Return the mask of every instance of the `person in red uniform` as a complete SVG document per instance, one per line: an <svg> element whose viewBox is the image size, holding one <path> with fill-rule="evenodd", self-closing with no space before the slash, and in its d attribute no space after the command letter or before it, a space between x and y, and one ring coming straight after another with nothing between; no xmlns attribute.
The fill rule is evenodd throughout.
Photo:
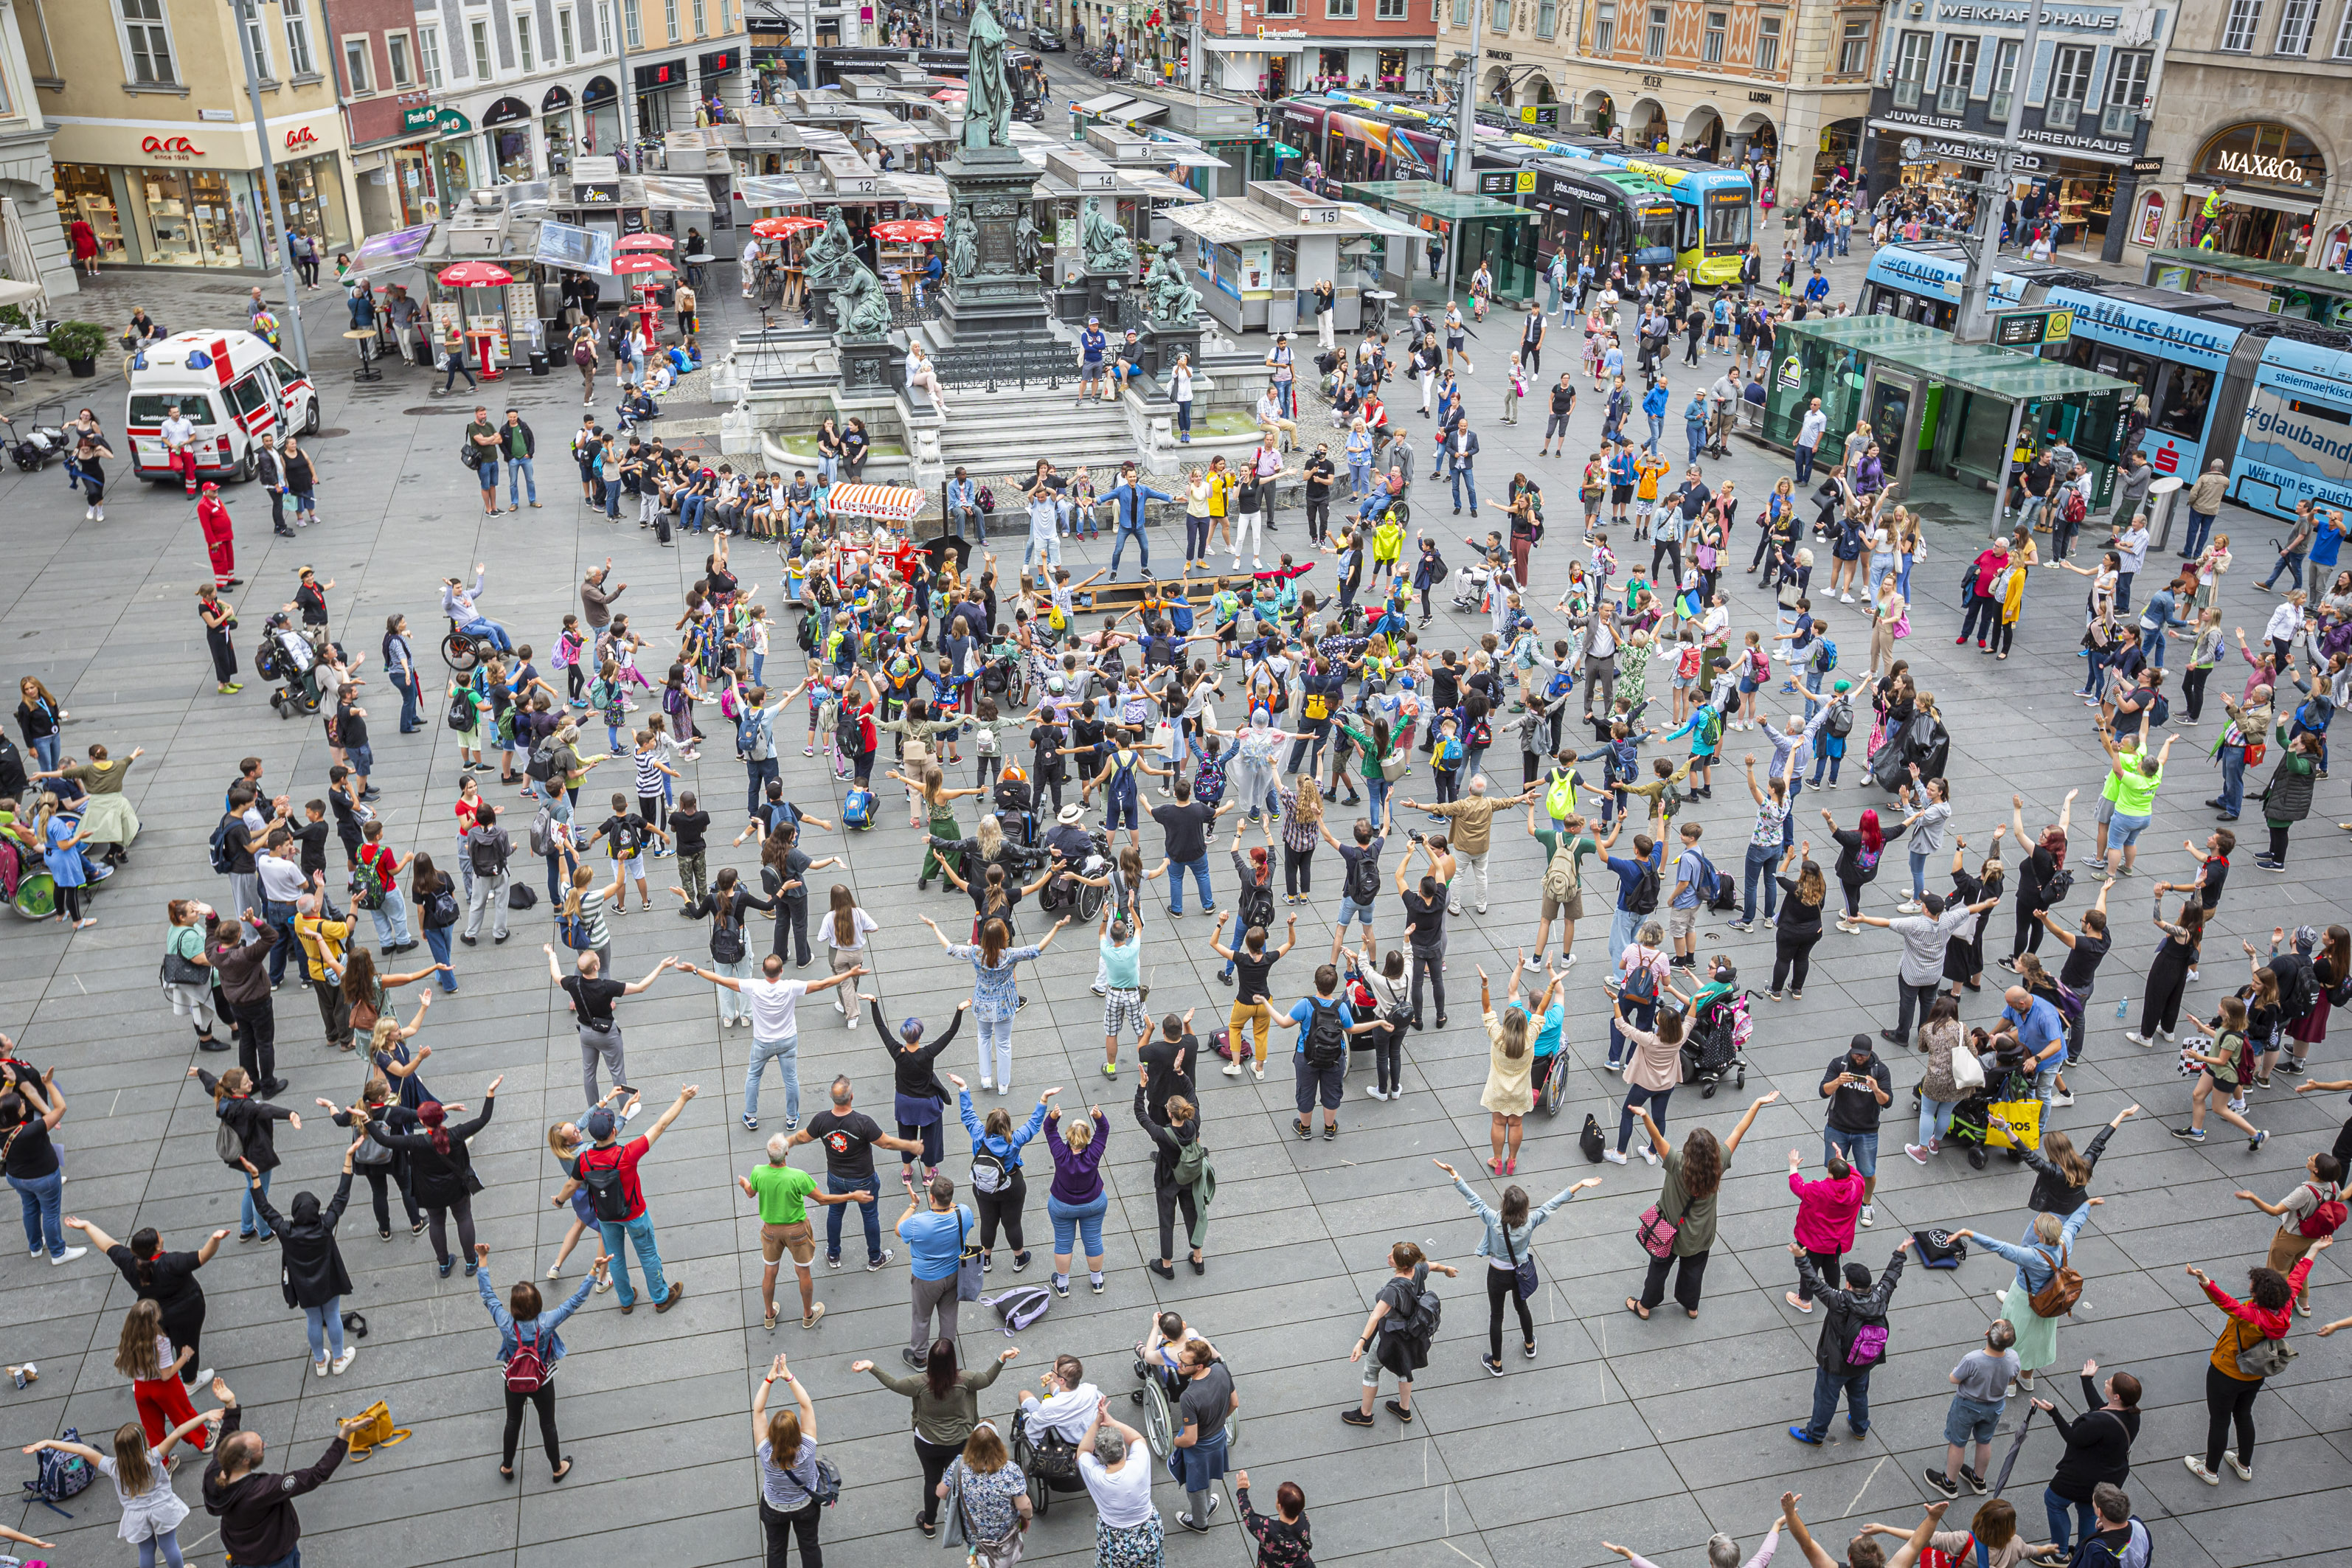
<svg viewBox="0 0 2352 1568"><path fill-rule="evenodd" d="M227 510L218 498L218 485L208 480L203 487L197 512L211 560L217 586L224 588L240 585L243 580L235 575L235 556L233 525Z"/></svg>

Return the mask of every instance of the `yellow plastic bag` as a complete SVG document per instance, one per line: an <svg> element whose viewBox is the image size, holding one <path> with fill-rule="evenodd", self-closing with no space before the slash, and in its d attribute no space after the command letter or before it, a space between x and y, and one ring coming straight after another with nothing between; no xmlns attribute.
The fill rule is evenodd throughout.
<svg viewBox="0 0 2352 1568"><path fill-rule="evenodd" d="M2038 1147L2042 1103L2034 1099L1994 1103L1988 1110L1985 1146L1989 1148L2014 1148L2024 1150Z"/></svg>

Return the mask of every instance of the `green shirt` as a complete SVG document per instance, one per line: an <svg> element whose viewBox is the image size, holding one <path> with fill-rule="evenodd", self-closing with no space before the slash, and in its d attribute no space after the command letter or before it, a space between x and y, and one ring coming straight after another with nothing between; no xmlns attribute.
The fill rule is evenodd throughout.
<svg viewBox="0 0 2352 1568"><path fill-rule="evenodd" d="M2110 774L2116 782L2115 806L2116 815L2137 816L2150 815L2153 798L2161 781L2161 767L2153 774L2144 772L2137 758L2133 758L2134 765L2126 773Z"/></svg>
<svg viewBox="0 0 2352 1568"><path fill-rule="evenodd" d="M808 1218L804 1199L818 1189L814 1176L792 1166L769 1163L754 1169L747 1178L757 1194L762 1223L782 1225L804 1223Z"/></svg>
<svg viewBox="0 0 2352 1568"><path fill-rule="evenodd" d="M502 426L500 432L505 438L505 446L508 456L514 458L526 458L529 455L524 428L520 422Z"/></svg>

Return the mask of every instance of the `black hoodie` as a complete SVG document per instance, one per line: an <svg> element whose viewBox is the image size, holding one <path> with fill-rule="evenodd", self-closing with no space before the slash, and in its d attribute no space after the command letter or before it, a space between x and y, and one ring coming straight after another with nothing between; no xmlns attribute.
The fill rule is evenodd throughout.
<svg viewBox="0 0 2352 1568"><path fill-rule="evenodd" d="M341 1173L334 1197L323 1211L315 1194L305 1189L293 1196L289 1215L281 1216L271 1205L267 1194L256 1187L252 1194L257 1207L280 1244L283 1261L281 1285L288 1306L306 1308L323 1306L353 1289L333 1233L350 1196L352 1174L347 1170Z"/></svg>

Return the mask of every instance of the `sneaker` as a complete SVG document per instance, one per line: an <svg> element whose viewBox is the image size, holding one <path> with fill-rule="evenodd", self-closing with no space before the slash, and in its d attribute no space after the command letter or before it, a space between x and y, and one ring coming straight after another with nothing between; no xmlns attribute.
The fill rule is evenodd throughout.
<svg viewBox="0 0 2352 1568"><path fill-rule="evenodd" d="M2146 1037L2136 1031L2127 1031L2124 1037L2127 1042L2143 1048L2151 1047L2156 1042L2151 1038Z"/></svg>
<svg viewBox="0 0 2352 1568"><path fill-rule="evenodd" d="M320 1359L313 1363L314 1375L322 1378L329 1375L331 1363L328 1360Z"/></svg>
<svg viewBox="0 0 2352 1568"><path fill-rule="evenodd" d="M2249 1141L2249 1146L2250 1152L2258 1152L2270 1136L2269 1130L2263 1130L2255 1133Z"/></svg>
<svg viewBox="0 0 2352 1568"><path fill-rule="evenodd" d="M1990 1489L1987 1480L1964 1464L1960 1470L1961 1477L1976 1495L1987 1495Z"/></svg>
<svg viewBox="0 0 2352 1568"><path fill-rule="evenodd" d="M330 1363L329 1370L332 1374L340 1374L346 1371L355 1358L358 1349L354 1346L348 1347Z"/></svg>
<svg viewBox="0 0 2352 1568"><path fill-rule="evenodd" d="M1930 1487L1947 1498L1958 1498L1959 1491L1959 1483L1955 1479L1948 1477L1942 1472L1930 1468L1924 1472L1924 1479Z"/></svg>
<svg viewBox="0 0 2352 1568"><path fill-rule="evenodd" d="M1228 1061L1222 1070L1224 1077L1239 1078L1244 1070L1240 1063L1236 1061Z"/></svg>
<svg viewBox="0 0 2352 1568"><path fill-rule="evenodd" d="M53 1266L61 1265L71 1262L86 1255L89 1249L82 1246L68 1247L61 1253L51 1257L50 1261Z"/></svg>
<svg viewBox="0 0 2352 1568"><path fill-rule="evenodd" d="M2209 1486L2219 1486L2220 1477L2206 1468L2196 1455L2185 1456L2183 1463L2191 1474Z"/></svg>
<svg viewBox="0 0 2352 1568"><path fill-rule="evenodd" d="M1492 1376L1498 1377L1504 1375L1504 1368L1499 1357L1489 1355L1480 1355L1480 1363Z"/></svg>
<svg viewBox="0 0 2352 1568"><path fill-rule="evenodd" d="M877 1271L891 1262L894 1257L894 1249L885 1248L877 1258L869 1260L866 1267L866 1271L871 1272Z"/></svg>
<svg viewBox="0 0 2352 1568"><path fill-rule="evenodd" d="M1526 1357L1530 1360L1536 1359L1538 1352L1538 1345L1536 1340L1529 1339L1525 1343L1523 1347Z"/></svg>
<svg viewBox="0 0 2352 1568"><path fill-rule="evenodd" d="M1628 1163L1627 1156L1622 1152L1614 1150L1604 1150L1602 1158L1605 1162L1622 1166Z"/></svg>
<svg viewBox="0 0 2352 1568"><path fill-rule="evenodd" d="M2223 1461L2237 1476L2242 1481L2251 1482L2253 1479L2251 1466L2243 1462L2233 1453L2225 1452Z"/></svg>
<svg viewBox="0 0 2352 1568"><path fill-rule="evenodd" d="M1640 1152L1642 1157L1648 1165L1655 1167L1660 1164L1660 1157L1654 1146L1644 1146Z"/></svg>
<svg viewBox="0 0 2352 1568"><path fill-rule="evenodd" d="M1916 901L1907 900L1898 906L1898 912L1906 915L1922 912L1924 906Z"/></svg>
<svg viewBox="0 0 2352 1568"><path fill-rule="evenodd" d="M1265 1076L1265 1069L1263 1065L1253 1062L1250 1069L1255 1081L1263 1082Z"/></svg>
<svg viewBox="0 0 2352 1568"><path fill-rule="evenodd" d="M1862 1207L1859 1215L1859 1224L1865 1228L1874 1226L1874 1206L1866 1205Z"/></svg>
<svg viewBox="0 0 2352 1568"><path fill-rule="evenodd" d="M740 1118L741 1122L746 1131L756 1132L759 1128L758 1119L753 1115L745 1112Z"/></svg>
<svg viewBox="0 0 2352 1568"><path fill-rule="evenodd" d="M1375 1423L1372 1415L1352 1406L1343 1410L1340 1414L1340 1418L1345 1424L1360 1427L1371 1427Z"/></svg>
<svg viewBox="0 0 2352 1568"><path fill-rule="evenodd" d="M1810 1446L1821 1446L1823 1441L1822 1437L1811 1436L1803 1426L1791 1426L1787 1429L1790 1436L1801 1443Z"/></svg>
<svg viewBox="0 0 2352 1568"><path fill-rule="evenodd" d="M2172 1136L2192 1142L2201 1142L2205 1141L2206 1135L2203 1130L2187 1126L2172 1129Z"/></svg>
<svg viewBox="0 0 2352 1568"><path fill-rule="evenodd" d="M1928 1151L1918 1145L1906 1142L1903 1152L1917 1164L1926 1165L1928 1158Z"/></svg>
<svg viewBox="0 0 2352 1568"><path fill-rule="evenodd" d="M2063 1090L2055 1090L2048 1102L2053 1108L2068 1108L2074 1105L2075 1100L2072 1093Z"/></svg>

